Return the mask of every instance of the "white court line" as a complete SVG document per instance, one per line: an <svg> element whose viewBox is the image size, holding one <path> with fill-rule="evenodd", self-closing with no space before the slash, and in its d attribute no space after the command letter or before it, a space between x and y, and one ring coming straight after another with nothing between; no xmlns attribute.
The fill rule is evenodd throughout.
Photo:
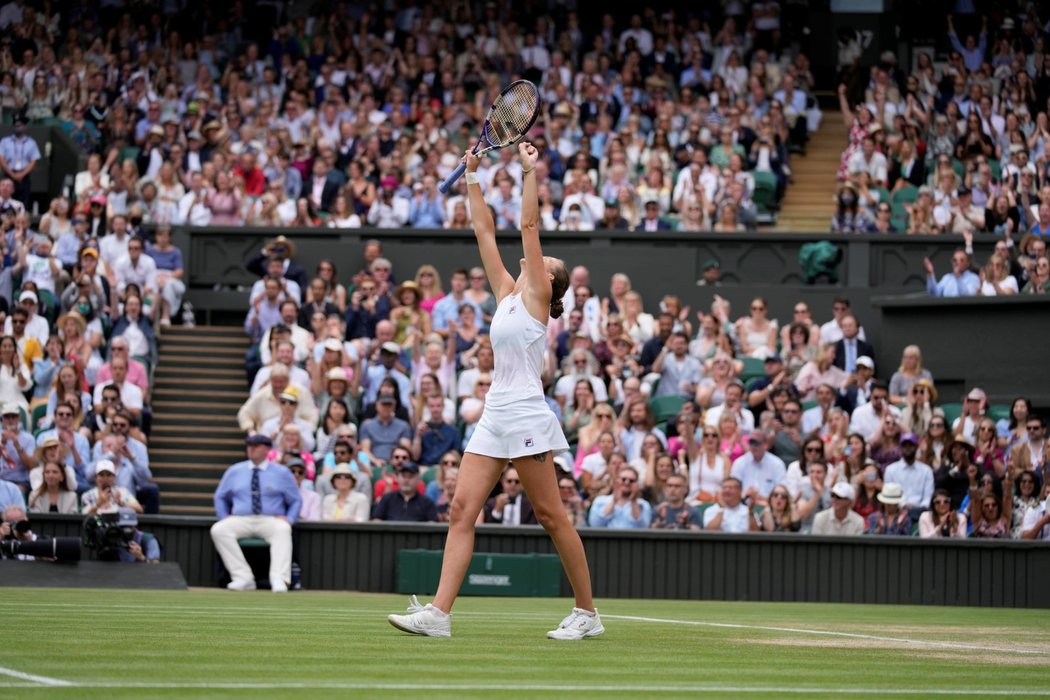
<svg viewBox="0 0 1050 700"><path fill-rule="evenodd" d="M607 614L602 616L605 619L616 619L630 621L735 629L768 631L821 636L829 636L850 638L957 649L1012 653L1028 655L1048 655L1045 650L976 645L970 644L899 638L828 630L722 623L654 618L637 616Z"/></svg>
<svg viewBox="0 0 1050 700"><path fill-rule="evenodd" d="M771 694L842 695L863 695L999 696L1012 697L1023 696L1050 697L1050 689L958 689L834 687L805 687L686 684L680 685L618 685L514 683L512 688L516 691L646 693ZM451 683L439 684L326 682L288 682L274 683L252 682L243 683L225 682L212 683L200 682L152 682L86 681L64 683L67 687L107 689L217 689L262 690L295 689L340 690L441 691L507 691L507 683ZM27 688L36 686L0 682L0 688Z"/></svg>
<svg viewBox="0 0 1050 700"><path fill-rule="evenodd" d="M26 685L23 687L35 687L41 685L57 687L64 687L73 685L71 682L55 678L25 673L12 669L0 666L0 675L4 675L30 682L35 685Z"/></svg>

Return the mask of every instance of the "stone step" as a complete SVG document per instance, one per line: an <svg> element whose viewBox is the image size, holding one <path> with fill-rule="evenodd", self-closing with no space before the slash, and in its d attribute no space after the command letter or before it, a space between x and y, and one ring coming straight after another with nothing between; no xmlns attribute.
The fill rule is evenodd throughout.
<svg viewBox="0 0 1050 700"><path fill-rule="evenodd" d="M154 401L165 399L182 400L197 398L209 402L205 405L212 405L212 399L236 399L241 403L248 398L246 390L218 389L208 389L190 388L186 386L180 388L168 387L158 387L154 389L153 395Z"/></svg>
<svg viewBox="0 0 1050 700"><path fill-rule="evenodd" d="M215 516L214 506L198 506L172 505L162 504L160 511L162 515L192 515Z"/></svg>
<svg viewBox="0 0 1050 700"><path fill-rule="evenodd" d="M200 489L209 489L214 490L220 482L219 478L177 477L178 476L155 476L153 481L163 488L168 488L173 487L181 489L186 489L185 493L192 493L201 492Z"/></svg>

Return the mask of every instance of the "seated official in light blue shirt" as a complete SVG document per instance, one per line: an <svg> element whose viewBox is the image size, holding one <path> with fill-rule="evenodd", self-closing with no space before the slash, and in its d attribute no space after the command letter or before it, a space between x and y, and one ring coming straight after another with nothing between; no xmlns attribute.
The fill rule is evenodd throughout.
<svg viewBox="0 0 1050 700"><path fill-rule="evenodd" d="M924 259L924 265L927 275L927 291L931 296L946 297L975 296L980 288L980 277L970 269L970 256L962 249L956 249L952 256L952 272L944 275L938 282L936 279L933 264L928 258Z"/></svg>
<svg viewBox="0 0 1050 700"><path fill-rule="evenodd" d="M255 537L265 539L270 545L269 583L273 592L287 592L291 581L292 525L298 518L302 500L295 477L286 466L268 461L267 454L273 444L270 438L260 433L246 439L247 460L234 464L226 470L214 495L214 504L218 521L210 528L213 542L231 578L227 588L238 591L256 590L256 580L239 544L239 539Z"/></svg>
<svg viewBox="0 0 1050 700"><path fill-rule="evenodd" d="M641 497L638 472L631 467L624 467L619 472L612 494L595 498L589 513L588 524L592 527L602 527L618 529L644 529L650 526L652 515L650 504Z"/></svg>

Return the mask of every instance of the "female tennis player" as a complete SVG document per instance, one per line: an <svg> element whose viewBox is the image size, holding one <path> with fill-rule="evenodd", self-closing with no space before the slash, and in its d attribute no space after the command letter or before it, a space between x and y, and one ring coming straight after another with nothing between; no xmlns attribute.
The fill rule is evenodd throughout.
<svg viewBox="0 0 1050 700"><path fill-rule="evenodd" d="M552 456L567 451L568 445L556 417L544 401L541 373L549 317L558 318L563 312L561 300L570 282L563 261L542 255L538 226L539 213L535 170L538 152L532 144L524 142L517 144L523 173L521 229L525 257L520 260L521 272L515 280L504 267L496 243L494 222L475 173L481 160L468 151L464 158L473 224L485 270L499 304L491 324L491 340L495 358L494 381L486 399L484 411L462 461L455 496L450 508L450 520L438 590L432 603L421 607L414 595L407 615L389 615L390 624L409 633L447 638L452 633L450 613L472 557L477 516L510 459L514 463L537 518L553 539L575 595L575 608L548 637L561 640L577 640L602 634L605 630L593 605L588 564L580 537L563 512Z"/></svg>

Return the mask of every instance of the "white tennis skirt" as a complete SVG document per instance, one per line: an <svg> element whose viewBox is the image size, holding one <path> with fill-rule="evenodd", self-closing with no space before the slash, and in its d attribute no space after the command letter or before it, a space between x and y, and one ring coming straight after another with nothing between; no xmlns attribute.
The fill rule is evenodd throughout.
<svg viewBox="0 0 1050 700"><path fill-rule="evenodd" d="M535 401L521 401L501 406L485 406L483 414L469 440L465 451L486 456L511 459L523 456L552 452L557 455L568 451L569 447L561 426L555 414L543 400Z"/></svg>

